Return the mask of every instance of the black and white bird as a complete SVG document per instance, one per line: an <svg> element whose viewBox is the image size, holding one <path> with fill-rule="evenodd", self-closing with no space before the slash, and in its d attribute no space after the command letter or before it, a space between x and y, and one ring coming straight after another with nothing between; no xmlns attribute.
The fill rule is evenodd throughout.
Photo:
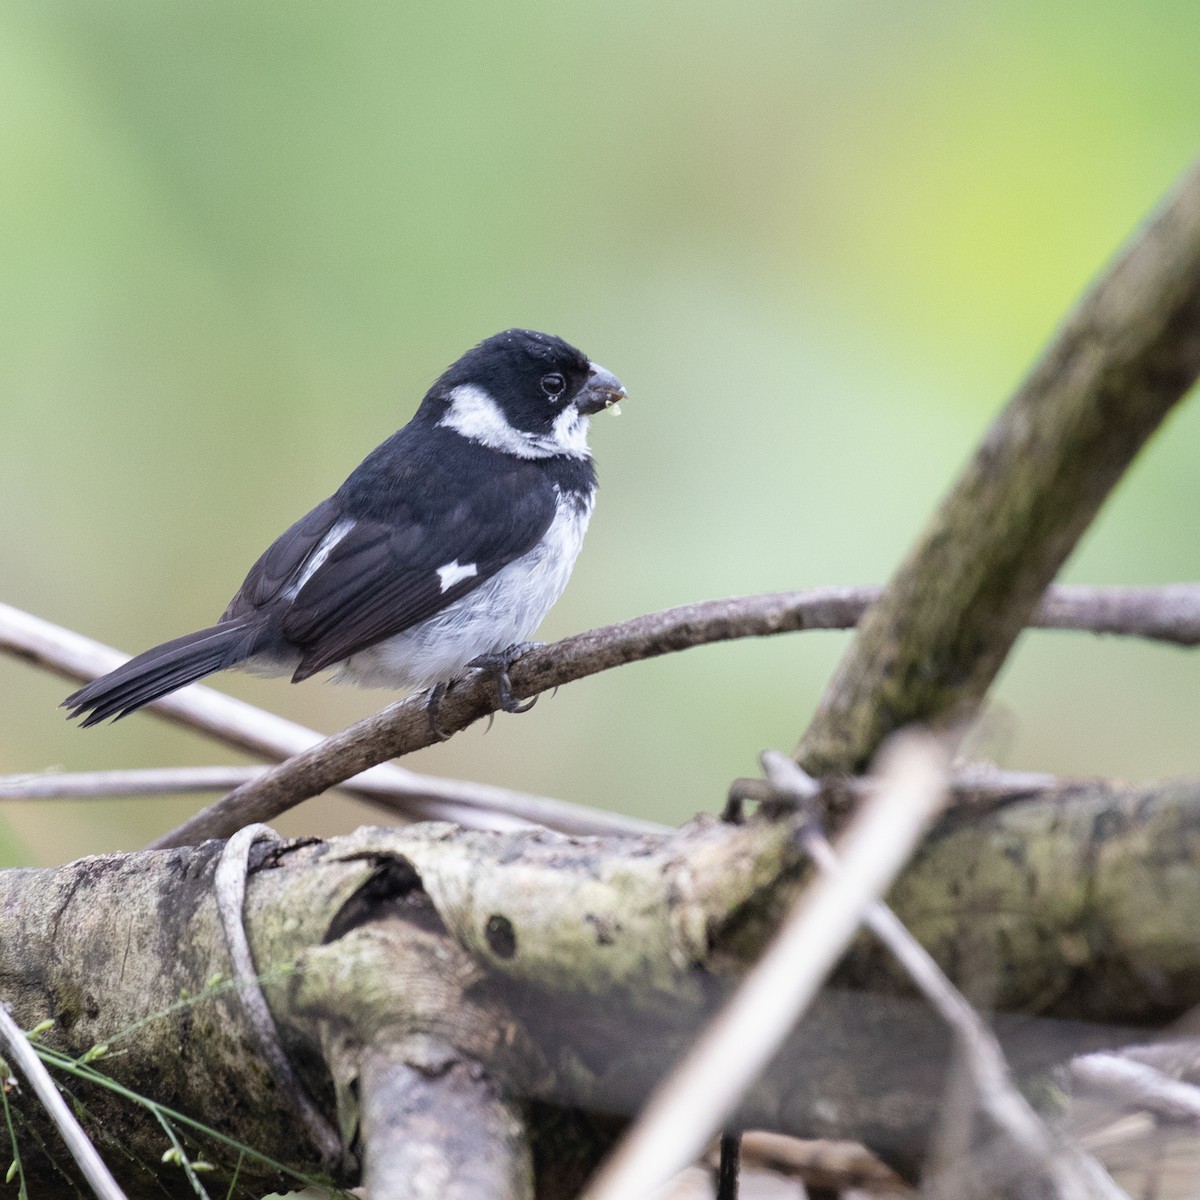
<svg viewBox="0 0 1200 1200"><path fill-rule="evenodd" d="M291 673L293 683L333 667L338 680L406 689L445 684L477 662L495 671L504 708L520 711L508 690L507 665L564 590L583 540L596 497L596 475L587 442L589 418L627 396L617 378L558 337L516 328L487 339L463 355L431 387L411 421L371 452L339 489L280 536L261 556L216 624L152 648L70 695L62 704L86 726L125 715L164 695L222 669L241 667L265 674Z"/></svg>

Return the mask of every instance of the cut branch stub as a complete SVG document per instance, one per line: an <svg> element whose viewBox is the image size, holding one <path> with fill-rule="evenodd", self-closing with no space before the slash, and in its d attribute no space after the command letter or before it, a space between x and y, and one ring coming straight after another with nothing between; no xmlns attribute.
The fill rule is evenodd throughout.
<svg viewBox="0 0 1200 1200"><path fill-rule="evenodd" d="M884 598L865 615L795 755L810 775L855 773L863 769L887 734L914 721L947 726L972 715L1043 593L1132 459L1200 372L1200 169L1196 169L1085 297L991 429L890 584Z"/></svg>

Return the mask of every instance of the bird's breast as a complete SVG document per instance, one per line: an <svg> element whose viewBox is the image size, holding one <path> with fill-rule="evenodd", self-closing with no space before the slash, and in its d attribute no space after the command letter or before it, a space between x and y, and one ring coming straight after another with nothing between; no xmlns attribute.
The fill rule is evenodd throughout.
<svg viewBox="0 0 1200 1200"><path fill-rule="evenodd" d="M353 655L342 664L336 679L368 686L419 688L460 676L470 661L482 655L496 653L528 639L563 592L581 548L593 507L593 494L558 491L554 518L540 541L524 555L510 563L477 588L415 626Z"/></svg>

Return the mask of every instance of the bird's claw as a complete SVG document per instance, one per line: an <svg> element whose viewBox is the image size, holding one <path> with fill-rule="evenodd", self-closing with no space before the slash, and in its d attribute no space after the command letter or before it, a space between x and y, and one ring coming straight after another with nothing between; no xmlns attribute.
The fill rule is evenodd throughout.
<svg viewBox="0 0 1200 1200"><path fill-rule="evenodd" d="M442 731L437 722L438 709L441 701L448 689L448 683L440 682L430 689L425 707L428 729L430 734L435 741L442 742L448 741L451 735Z"/></svg>
<svg viewBox="0 0 1200 1200"><path fill-rule="evenodd" d="M479 656L467 665L489 672L495 678L500 708L507 713L523 713L529 711L538 700L536 695L523 702L517 701L513 694L509 673L512 663L529 651L541 647L545 643L535 642L523 642L512 645L497 653Z"/></svg>

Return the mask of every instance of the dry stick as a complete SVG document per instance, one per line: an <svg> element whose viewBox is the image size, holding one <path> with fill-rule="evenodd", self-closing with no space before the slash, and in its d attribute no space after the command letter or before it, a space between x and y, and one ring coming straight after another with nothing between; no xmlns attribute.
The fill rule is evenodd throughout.
<svg viewBox="0 0 1200 1200"><path fill-rule="evenodd" d="M713 642L817 629L841 629L852 625L880 592L865 588L828 588L694 603L602 627L529 652L512 665L513 694L524 699L607 669ZM247 822L269 821L297 803L377 764L432 744L423 695L396 702L235 790L156 841L154 847L180 846L226 835ZM1175 584L1160 588L1055 588L1047 598L1044 616L1046 628L1120 632L1187 645L1200 644L1200 585ZM440 702L438 724L449 734L497 710L494 686L482 673L474 672L455 685Z"/></svg>
<svg viewBox="0 0 1200 1200"><path fill-rule="evenodd" d="M208 766L200 767L136 769L70 773L47 773L0 776L0 801L128 797L156 797L168 794L225 792L261 778L269 767ZM468 828L507 830L539 825L574 834L640 834L669 832L669 826L538 796L461 781L465 809L456 822ZM357 796L410 821L419 810L423 801L407 792L397 802L382 793ZM452 819L452 810L439 802L430 807L428 819ZM460 782L447 780L431 780L436 784Z"/></svg>
<svg viewBox="0 0 1200 1200"><path fill-rule="evenodd" d="M945 766L940 748L924 738L909 737L888 748L882 766L883 783L849 828L842 843L842 865L837 878L820 877L801 894L773 941L727 1005L718 1013L677 1068L652 1095L645 1110L585 1192L584 1200L635 1200L646 1195L697 1158L801 1016L853 936L869 904L887 888L906 863L923 832L944 802Z"/></svg>
<svg viewBox="0 0 1200 1200"><path fill-rule="evenodd" d="M654 828L632 819L556 800L478 783L424 776L390 764L374 766L354 779L344 777L346 791L408 820L449 820L470 828L509 829L540 823L567 833L599 833L646 832ZM157 700L150 711L230 746L273 760L283 760L321 742L324 735L198 684ZM90 680L128 661L126 654L8 605L0 604L0 650L74 680ZM222 831L226 835L255 819L250 816Z"/></svg>
<svg viewBox="0 0 1200 1200"><path fill-rule="evenodd" d="M125 1200L125 1194L116 1182L90 1140L70 1110L46 1068L30 1045L25 1034L10 1015L10 1005L0 1002L0 1045L26 1077L61 1134L68 1149L94 1193L101 1200Z"/></svg>
<svg viewBox="0 0 1200 1200"><path fill-rule="evenodd" d="M1200 1125L1200 1087L1174 1079L1151 1066L1133 1060L1120 1053L1097 1052L1072 1059L1069 1070L1071 1077L1090 1088L1105 1093L1112 1102L1123 1108L1142 1109L1163 1120L1174 1122L1184 1122L1193 1127Z"/></svg>
<svg viewBox="0 0 1200 1200"><path fill-rule="evenodd" d="M244 924L244 908L250 855L255 842L263 840L278 842L278 835L266 825L251 825L240 830L230 838L223 849L214 873L213 890L239 999L245 1014L253 1050L274 1077L279 1093L285 1096L298 1114L309 1136L320 1150L324 1164L328 1170L341 1159L342 1147L340 1137L296 1074L280 1041L278 1029L263 992Z"/></svg>
<svg viewBox="0 0 1200 1200"><path fill-rule="evenodd" d="M1056 1140L1013 1083L998 1042L982 1020L929 954L883 901L874 897L864 910L863 920L895 956L913 983L954 1032L982 1108L1030 1161L1045 1170L1054 1182L1059 1197L1105 1196L1129 1200L1096 1162ZM779 792L801 803L810 799L817 785L789 757L769 750L762 755L764 773ZM844 874L846 862L814 826L802 832L805 848L825 879L836 880Z"/></svg>
<svg viewBox="0 0 1200 1200"><path fill-rule="evenodd" d="M955 770L950 786L953 808L981 814L1018 801L1036 798L1044 800L1051 799L1050 793L1077 794L1081 788L1106 782L1098 778L1060 777L1044 772L1002 770L986 763L967 763ZM740 777L733 780L727 791L731 801L765 804L777 798L777 789L768 781L761 778ZM870 775L837 781L834 790L839 794L847 791L858 800L872 793L879 787L879 781ZM0 776L0 799L4 796L4 781Z"/></svg>
<svg viewBox="0 0 1200 1200"><path fill-rule="evenodd" d="M138 769L69 773L49 773L0 776L0 801L79 798L157 796L198 792L224 791L255 779L263 773L264 767L209 766L198 767Z"/></svg>
<svg viewBox="0 0 1200 1200"><path fill-rule="evenodd" d="M886 595L862 620L795 755L811 775L854 774L863 768L885 736L912 722L952 727L974 712L1048 585L1132 459L1200 373L1200 168L1193 169L1166 205L1126 248L1063 324L1041 360L993 426L891 582Z"/></svg>

